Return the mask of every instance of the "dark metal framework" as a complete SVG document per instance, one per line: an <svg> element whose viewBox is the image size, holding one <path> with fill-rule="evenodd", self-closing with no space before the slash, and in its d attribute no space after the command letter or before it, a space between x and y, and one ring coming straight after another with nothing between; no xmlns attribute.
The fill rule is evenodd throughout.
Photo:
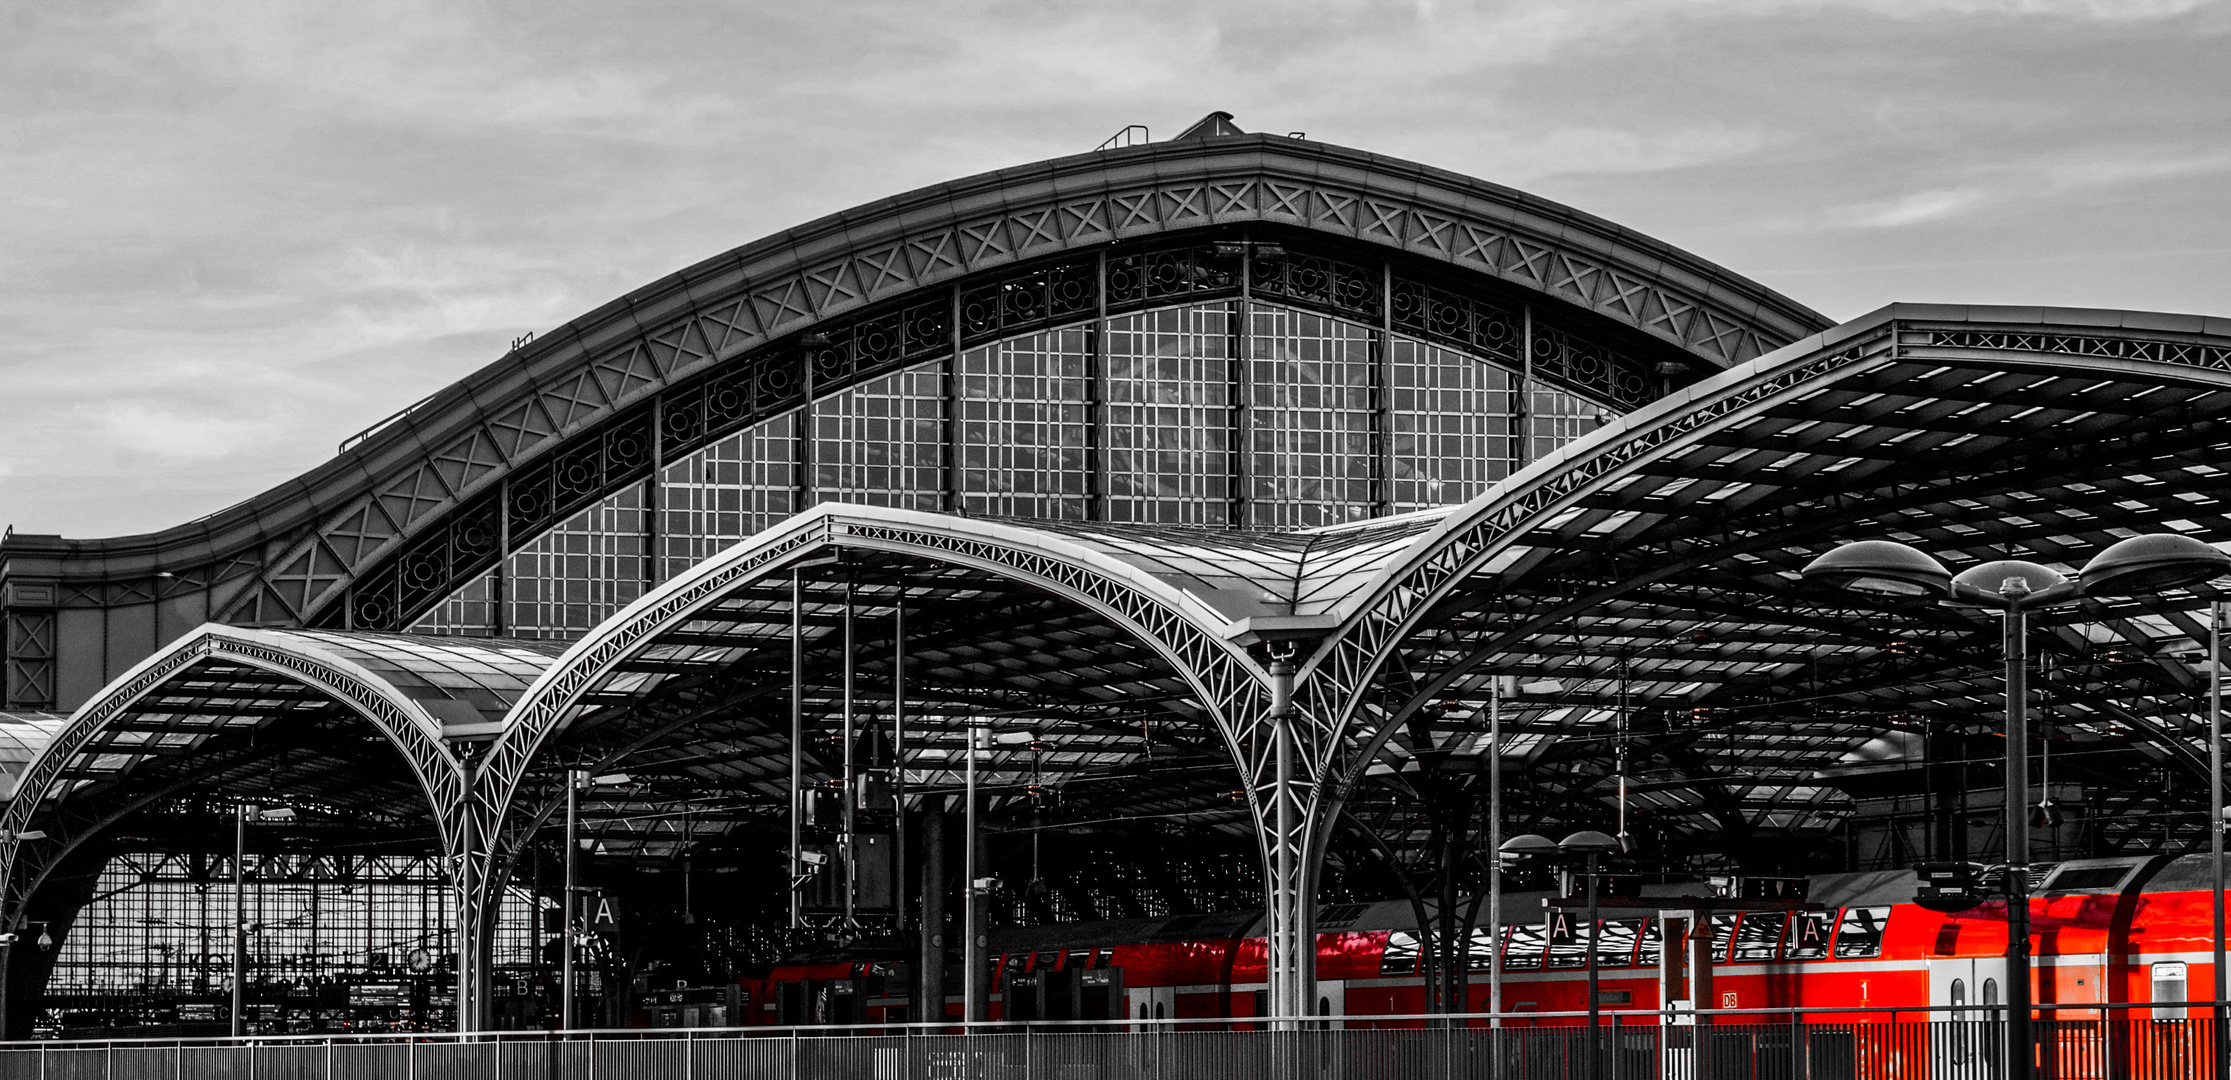
<svg viewBox="0 0 2231 1080"><path fill-rule="evenodd" d="M657 396L572 439L570 449L516 472L492 490L452 511L440 528L356 576L345 610L331 606L302 613L311 625L400 630L457 587L495 565L512 548L625 487L655 480L657 463L677 460L731 433L786 413L801 413L801 430L810 429L815 399L985 344L1174 304L1255 298L1377 326L1498 362L1530 385L1556 388L1622 413L1652 399L1673 381L1696 378L1702 361L1640 335L1617 333L1593 319L1536 304L1503 289L1458 291L1439 268L1286 229L1256 227L1223 242L1117 244L1089 254L956 285L824 323L738 357L702 375L669 383ZM811 439L797 439L800 506L813 503ZM958 510L958 478L947 477L943 510Z"/></svg>

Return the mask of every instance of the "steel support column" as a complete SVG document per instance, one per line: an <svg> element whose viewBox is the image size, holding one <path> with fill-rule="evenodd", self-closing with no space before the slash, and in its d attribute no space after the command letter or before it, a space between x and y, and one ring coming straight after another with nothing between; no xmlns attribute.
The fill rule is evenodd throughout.
<svg viewBox="0 0 2231 1080"><path fill-rule="evenodd" d="M2005 738L2006 888L2008 931L2006 954L2007 1003L2006 1056L2011 1080L2027 1080L2032 1074L2029 889L2026 875L2029 861L2028 810L2027 688L2026 613L2019 606L2005 611L2003 619L2005 671Z"/></svg>
<svg viewBox="0 0 2231 1080"><path fill-rule="evenodd" d="M2224 767L2222 709L2222 645L2225 604L2221 599L2210 604L2209 673L2209 732L2210 820L2212 953L2211 1024L2212 1075L2218 1080L2231 1076L2231 1061L2226 1060L2225 1020L2226 976L2226 872L2224 864L2225 829L2223 775Z"/></svg>

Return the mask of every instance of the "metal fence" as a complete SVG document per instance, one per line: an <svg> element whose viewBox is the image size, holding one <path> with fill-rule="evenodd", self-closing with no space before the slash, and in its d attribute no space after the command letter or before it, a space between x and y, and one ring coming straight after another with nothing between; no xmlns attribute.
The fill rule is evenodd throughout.
<svg viewBox="0 0 2231 1080"><path fill-rule="evenodd" d="M770 1028L340 1037L263 1037L241 1040L120 1040L0 1044L0 1080L882 1080L1644 1080L1997 1080L2005 1076L2002 1020L1982 1019L1728 1015L1705 1025L1667 1023L1654 1014L1628 1015L1591 1030L1555 1016L1504 1017L1501 1028L1485 1017L1347 1018L1339 1028L1313 1017L1301 1030L1245 1030L1263 1021L1034 1026L1024 1030ZM2195 1080L2213 1075L2216 1026L2206 1018L2151 1020L2142 1013L2095 1012L2091 1016L2037 1021L2033 1075L2040 1080Z"/></svg>

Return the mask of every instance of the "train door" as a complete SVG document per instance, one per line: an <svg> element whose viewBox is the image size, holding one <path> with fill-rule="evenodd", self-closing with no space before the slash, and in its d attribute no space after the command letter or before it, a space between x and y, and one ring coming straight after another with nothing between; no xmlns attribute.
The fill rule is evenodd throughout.
<svg viewBox="0 0 2231 1080"><path fill-rule="evenodd" d="M1328 1018L1321 1026L1330 1030L1345 1027L1341 1018L1345 1016L1345 980L1320 980L1316 982L1317 1001L1313 1010L1314 1014Z"/></svg>
<svg viewBox="0 0 2231 1080"><path fill-rule="evenodd" d="M1141 1021L1152 1020L1165 1020L1174 1015L1176 987L1165 985L1134 988L1128 992L1129 1012L1132 1019ZM1169 1025L1135 1026L1134 1030L1166 1030Z"/></svg>
<svg viewBox="0 0 2231 1080"><path fill-rule="evenodd" d="M2003 1021L2005 966L2003 958L1928 958L1931 1047L1941 1077L1991 1076L1998 1058L1998 1021Z"/></svg>

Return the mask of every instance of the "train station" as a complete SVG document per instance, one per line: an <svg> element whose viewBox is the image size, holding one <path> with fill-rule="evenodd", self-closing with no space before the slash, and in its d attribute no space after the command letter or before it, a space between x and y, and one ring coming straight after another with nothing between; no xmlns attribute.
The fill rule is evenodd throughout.
<svg viewBox="0 0 2231 1080"><path fill-rule="evenodd" d="M1216 112L1180 134L954 180L814 220L640 286L340 443L325 465L233 507L147 536L0 538L0 1077L899 1077L2172 1078L2225 1075L2221 604L2231 573L2231 318L2136 311L1897 304L1840 324L1739 273L1578 209L1428 165L1242 127Z"/></svg>

